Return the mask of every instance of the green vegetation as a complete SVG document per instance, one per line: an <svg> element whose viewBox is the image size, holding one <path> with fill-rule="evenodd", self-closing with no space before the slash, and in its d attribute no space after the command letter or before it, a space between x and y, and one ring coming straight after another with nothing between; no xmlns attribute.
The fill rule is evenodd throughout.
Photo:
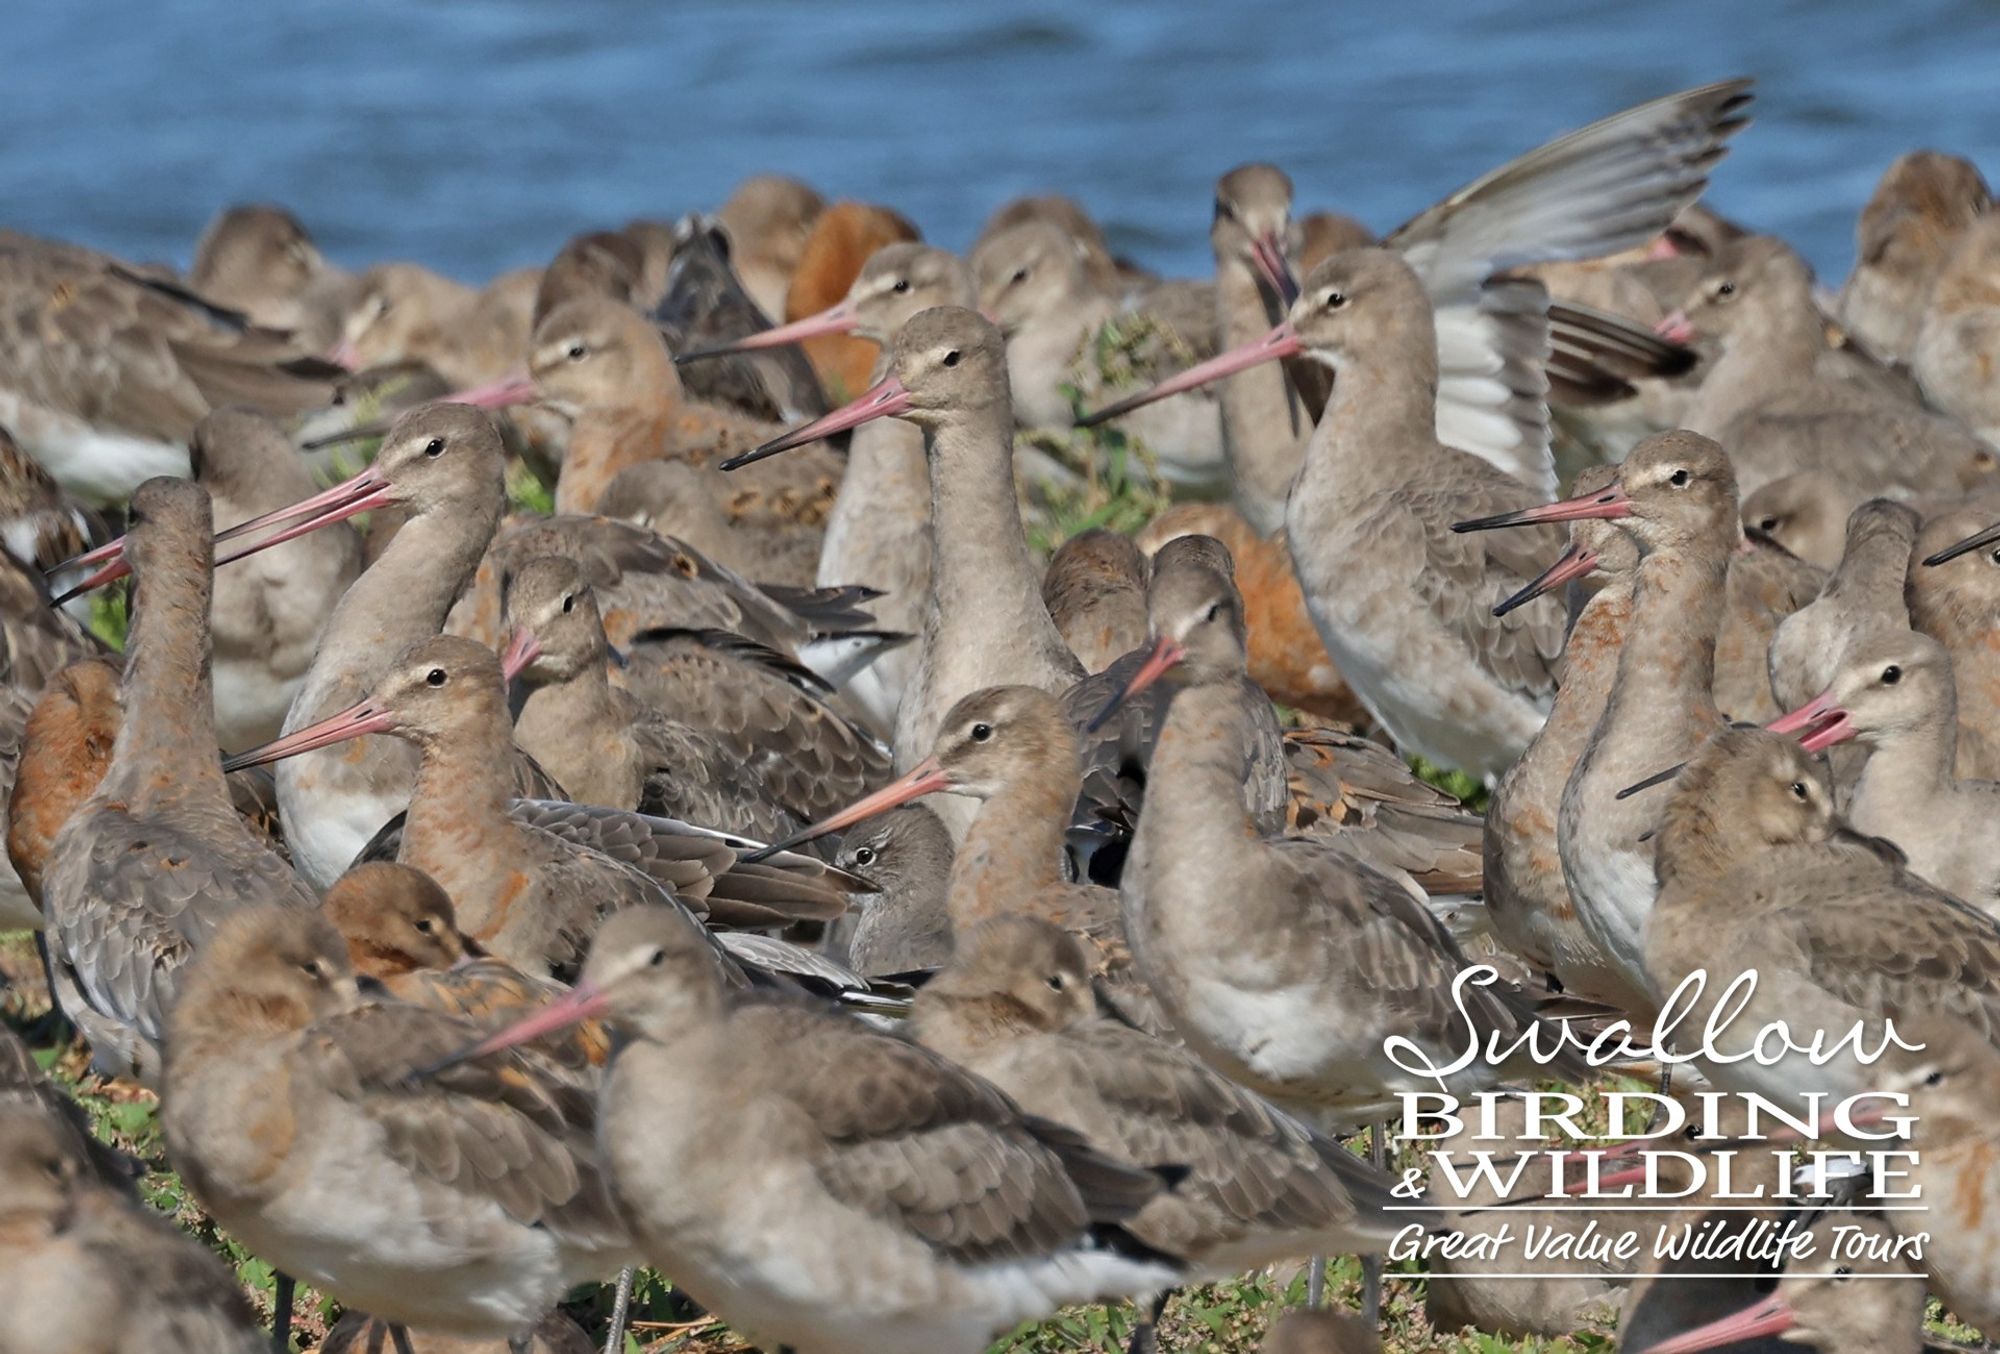
<svg viewBox="0 0 2000 1354"><path fill-rule="evenodd" d="M128 594L125 586L115 586L92 593L89 598L90 611L87 627L96 637L115 650L123 651L128 624Z"/></svg>

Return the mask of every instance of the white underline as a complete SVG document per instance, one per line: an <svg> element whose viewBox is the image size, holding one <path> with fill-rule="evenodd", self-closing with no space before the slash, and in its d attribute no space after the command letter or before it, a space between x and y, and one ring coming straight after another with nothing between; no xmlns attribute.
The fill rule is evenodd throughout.
<svg viewBox="0 0 2000 1354"><path fill-rule="evenodd" d="M1611 1279L1629 1278L1670 1279L1755 1279L1776 1274L1781 1271L1756 1270L1718 1273L1654 1272L1643 1275L1637 1272L1629 1274L1602 1273L1595 1276L1577 1271L1550 1273L1455 1273L1440 1272L1422 1273L1385 1272L1382 1278L1426 1281L1468 1279L1560 1279L1567 1280L1588 1277ZM1857 1273L1844 1277L1858 1279L1905 1280L1930 1278L1928 1274Z"/></svg>
<svg viewBox="0 0 2000 1354"><path fill-rule="evenodd" d="M1565 1204L1560 1201L1532 1202L1478 1206L1384 1206L1384 1212L1442 1213L1627 1211L1782 1212L1811 1202L1802 1199L1789 1202L1760 1205L1646 1204ZM1868 1211L1929 1211L1929 1205L1891 1205L1870 1203Z"/></svg>

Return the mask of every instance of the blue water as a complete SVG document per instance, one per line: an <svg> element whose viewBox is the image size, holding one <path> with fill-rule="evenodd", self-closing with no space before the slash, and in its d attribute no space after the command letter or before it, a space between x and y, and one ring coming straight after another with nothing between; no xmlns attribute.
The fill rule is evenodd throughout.
<svg viewBox="0 0 2000 1354"><path fill-rule="evenodd" d="M897 205L940 244L964 246L992 207L1021 191L1074 193L1105 221L1116 247L1169 272L1207 271L1206 226L1214 177L1241 159L1272 158L1293 172L1302 205L1341 208L1385 229L1496 163L1561 131L1659 93L1740 72L1760 77L1756 120L1717 175L1712 199L1727 212L1793 239L1835 283L1851 261L1853 218L1883 166L1920 143L1962 152L2000 173L2000 6L1975 0L1688 0L1319 6L1274 0L1008 5L936 0L847 5L805 0L649 3L621 0L181 0L9 0L0 14L0 224L92 243L134 258L185 262L202 222L232 200L289 204L342 262L410 257L469 280L543 259L573 230L714 204L748 172L793 171L829 192Z"/></svg>

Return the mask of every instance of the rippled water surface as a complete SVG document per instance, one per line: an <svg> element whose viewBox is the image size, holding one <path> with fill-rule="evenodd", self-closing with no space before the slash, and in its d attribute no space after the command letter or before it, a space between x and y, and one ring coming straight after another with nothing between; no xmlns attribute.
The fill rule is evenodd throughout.
<svg viewBox="0 0 2000 1354"><path fill-rule="evenodd" d="M1102 217L1118 247L1164 270L1207 271L1206 220L1214 176L1241 159L1272 158L1292 170L1303 205L1339 207L1385 229L1487 168L1557 132L1671 89L1742 72L1761 78L1757 120L1719 173L1714 197L1726 211L1793 238L1836 283L1850 261L1853 216L1890 158L1919 143L1957 150L2000 172L2000 5L1972 0L1676 0L1670 3L1316 5L1263 0L1077 4L635 0L281 0L16 0L4 7L6 92L0 96L0 224L84 240L135 257L185 261L202 221L231 200L286 202L342 261L408 256L469 279L545 258L574 229L712 204L752 170L790 170L829 192L895 204L944 245L965 245L993 205L1024 190L1067 190Z"/></svg>

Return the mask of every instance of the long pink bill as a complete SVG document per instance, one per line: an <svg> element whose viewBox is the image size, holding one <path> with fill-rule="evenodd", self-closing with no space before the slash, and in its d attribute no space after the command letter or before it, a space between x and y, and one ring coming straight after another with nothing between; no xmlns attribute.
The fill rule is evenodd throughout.
<svg viewBox="0 0 2000 1354"><path fill-rule="evenodd" d="M1617 519L1632 515L1632 501L1622 486L1615 483L1606 489L1543 505L1455 523L1451 529L1459 533L1586 519Z"/></svg>
<svg viewBox="0 0 2000 1354"><path fill-rule="evenodd" d="M911 408L911 396L892 373L856 400L815 420L721 463L721 470L732 471L774 455L819 440L879 418L899 415Z"/></svg>
<svg viewBox="0 0 2000 1354"><path fill-rule="evenodd" d="M1859 733L1848 712L1841 707L1829 690L1794 710L1772 721L1765 726L1768 731L1783 734L1800 733L1800 747L1809 752L1816 752L1843 742Z"/></svg>
<svg viewBox="0 0 2000 1354"><path fill-rule="evenodd" d="M330 524L394 501L389 482L371 468L310 498L233 525L214 536L218 545L275 524L295 521L297 525L239 549L216 556L217 567L241 559ZM122 552L126 538L122 536L54 567L46 575L52 578L74 569L98 567L79 582L51 600L57 605L131 574L131 569Z"/></svg>
<svg viewBox="0 0 2000 1354"><path fill-rule="evenodd" d="M1796 1320L1796 1313L1782 1296L1775 1293L1746 1308L1650 1346L1643 1354L1691 1354L1782 1332L1792 1327Z"/></svg>
<svg viewBox="0 0 2000 1354"><path fill-rule="evenodd" d="M524 1018L498 1031L477 1043L417 1070L414 1075L420 1078L428 1077L454 1066L528 1043L592 1020L602 1018L610 1004L603 993L584 982L579 982L574 988Z"/></svg>
<svg viewBox="0 0 2000 1354"><path fill-rule="evenodd" d="M393 486L384 478L369 469L340 487L346 490L344 498L335 500L331 506L298 519L284 529L217 556L214 563L220 567L261 552L366 512L394 504L398 498Z"/></svg>
<svg viewBox="0 0 2000 1354"><path fill-rule="evenodd" d="M944 791L950 788L952 780L935 758L926 758L902 777L814 824L808 826L786 838L746 854L742 859L747 862L760 861L819 837L848 827L928 794Z"/></svg>
<svg viewBox="0 0 2000 1354"><path fill-rule="evenodd" d="M1527 585L1494 607L1491 612L1496 617L1504 615L1531 600L1564 585L1569 581L1587 576L1597 567L1598 554L1571 543L1559 558Z"/></svg>
<svg viewBox="0 0 2000 1354"><path fill-rule="evenodd" d="M258 747L247 750L224 760L224 771L229 772L274 762L366 735L390 733L396 728L393 714L369 698L351 707Z"/></svg>
<svg viewBox="0 0 2000 1354"><path fill-rule="evenodd" d="M830 334L851 332L858 325L858 317L852 301L845 300L814 315L752 334L728 343L677 355L674 360L679 365L745 352L768 349L802 342L811 338Z"/></svg>
<svg viewBox="0 0 2000 1354"><path fill-rule="evenodd" d="M217 533L216 541L226 542L279 523L286 523L346 504L359 496L378 490L387 484L387 480L371 467L310 497L235 524Z"/></svg>
<svg viewBox="0 0 2000 1354"><path fill-rule="evenodd" d="M1193 389L1263 363L1296 356L1302 351L1302 346L1288 319L1256 341L1221 354L1165 380L1146 390L1079 418L1076 426L1092 427L1158 401Z"/></svg>
<svg viewBox="0 0 2000 1354"><path fill-rule="evenodd" d="M1698 332L1684 311L1677 309L1654 324L1654 331L1658 336L1673 343L1685 346L1695 341Z"/></svg>
<svg viewBox="0 0 2000 1354"><path fill-rule="evenodd" d="M1161 636L1156 642L1152 651L1122 689L1109 700L1085 726L1085 733L1095 733L1128 701L1155 683L1186 657L1186 650L1169 636Z"/></svg>
<svg viewBox="0 0 2000 1354"><path fill-rule="evenodd" d="M92 569L81 580L51 599L52 606L60 606L77 597L129 575L132 569L123 552L126 537L120 536L106 544L55 566L44 575L49 581L75 569Z"/></svg>
<svg viewBox="0 0 2000 1354"><path fill-rule="evenodd" d="M515 371L492 382L458 391L441 397L436 403L461 403L488 410L508 408L532 402L537 396L537 385L526 371Z"/></svg>
<svg viewBox="0 0 2000 1354"><path fill-rule="evenodd" d="M531 631L524 627L516 627L511 633L508 644L501 655L503 682L510 685L543 653L541 644Z"/></svg>
<svg viewBox="0 0 2000 1354"><path fill-rule="evenodd" d="M1298 280L1285 254L1282 242L1275 233L1266 233L1252 241L1252 258L1264 281L1285 307L1289 308L1301 292Z"/></svg>

